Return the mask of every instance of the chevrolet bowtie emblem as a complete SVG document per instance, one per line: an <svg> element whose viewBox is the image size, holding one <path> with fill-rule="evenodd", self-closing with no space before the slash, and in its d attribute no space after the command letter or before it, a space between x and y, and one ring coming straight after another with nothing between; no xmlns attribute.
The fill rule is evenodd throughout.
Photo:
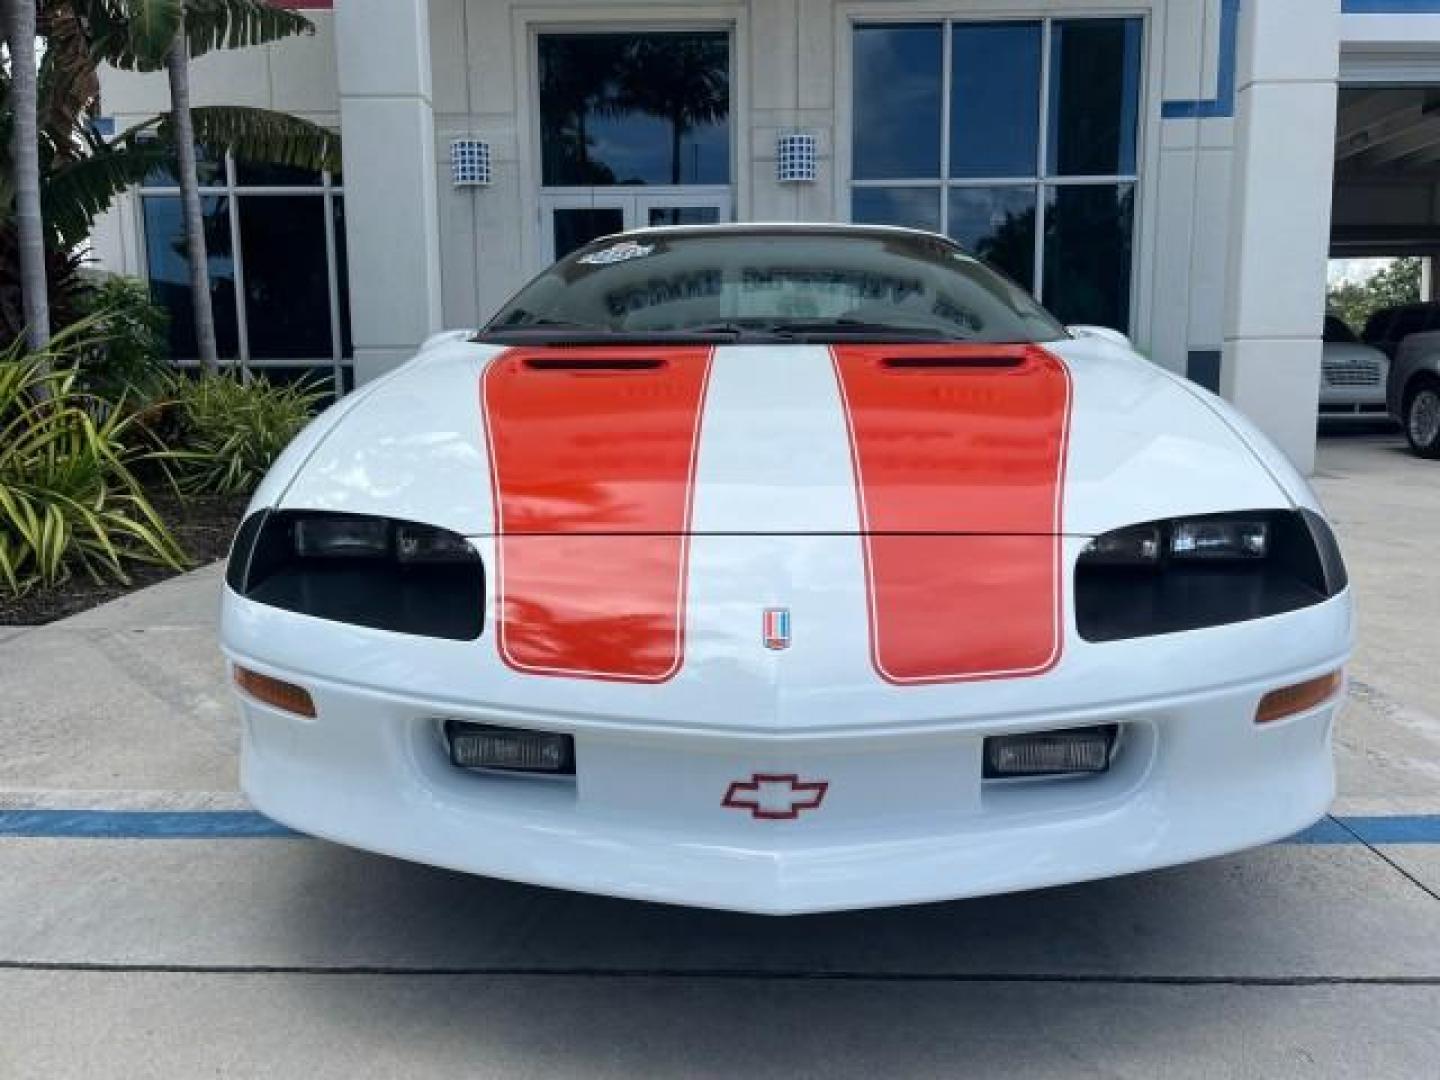
<svg viewBox="0 0 1440 1080"><path fill-rule="evenodd" d="M749 780L731 782L722 803L722 807L750 811L752 818L764 820L792 820L798 818L801 811L819 809L826 795L830 784L826 781L800 781L798 774L768 774L754 773Z"/></svg>

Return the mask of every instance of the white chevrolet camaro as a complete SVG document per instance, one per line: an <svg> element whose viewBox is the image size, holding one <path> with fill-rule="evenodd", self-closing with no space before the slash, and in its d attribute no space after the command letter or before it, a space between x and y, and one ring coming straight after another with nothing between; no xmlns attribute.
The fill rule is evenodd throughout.
<svg viewBox="0 0 1440 1080"><path fill-rule="evenodd" d="M525 882L690 905L779 914L901 904L1076 882L1200 859L1282 838L1319 819L1334 795L1331 736L1352 641L1351 600L1336 540L1307 484L1261 434L1221 400L1140 358L1114 335L1063 327L1021 290L941 237L895 228L755 225L648 230L595 241L528 284L483 331L438 336L403 368L343 399L294 441L256 495L228 564L222 631L244 723L243 786L258 810L309 834L407 859Z"/></svg>

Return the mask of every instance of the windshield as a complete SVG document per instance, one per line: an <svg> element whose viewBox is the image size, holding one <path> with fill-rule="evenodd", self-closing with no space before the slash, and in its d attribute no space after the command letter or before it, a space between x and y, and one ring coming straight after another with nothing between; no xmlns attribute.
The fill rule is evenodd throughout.
<svg viewBox="0 0 1440 1080"><path fill-rule="evenodd" d="M684 333L777 336L812 341L873 336L1000 343L1051 341L1067 336L1062 326L1021 288L941 238L906 232L700 231L639 233L597 241L561 260L520 291L489 323L485 336L518 336L563 331L629 336Z"/></svg>

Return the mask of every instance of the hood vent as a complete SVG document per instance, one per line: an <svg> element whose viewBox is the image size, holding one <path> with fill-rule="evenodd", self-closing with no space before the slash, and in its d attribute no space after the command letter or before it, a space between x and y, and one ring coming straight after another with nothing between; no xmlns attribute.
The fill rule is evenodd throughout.
<svg viewBox="0 0 1440 1080"><path fill-rule="evenodd" d="M971 356L927 356L888 357L881 361L885 369L908 371L990 371L1019 368L1026 362L1023 357L998 355L975 355Z"/></svg>
<svg viewBox="0 0 1440 1080"><path fill-rule="evenodd" d="M663 358L578 357L536 356L527 358L524 362L527 368L535 371L581 373L605 373L657 371L667 366Z"/></svg>

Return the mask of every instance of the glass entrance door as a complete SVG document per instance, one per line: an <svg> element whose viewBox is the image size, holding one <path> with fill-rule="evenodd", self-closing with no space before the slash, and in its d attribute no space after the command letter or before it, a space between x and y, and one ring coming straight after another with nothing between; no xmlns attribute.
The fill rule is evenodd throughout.
<svg viewBox="0 0 1440 1080"><path fill-rule="evenodd" d="M632 199L626 195L586 193L547 195L542 198L543 249L547 261L558 259L598 237L624 231L630 227Z"/></svg>
<svg viewBox="0 0 1440 1080"><path fill-rule="evenodd" d="M728 189L719 189L708 192L693 188L681 193L667 194L648 192L637 196L636 227L716 224L733 220L732 198Z"/></svg>
<svg viewBox="0 0 1440 1080"><path fill-rule="evenodd" d="M542 196L543 250L548 258L557 260L598 237L637 228L676 225L713 224L733 220L732 199L728 189L689 188L681 192L659 192L649 189L633 193L618 193L611 189L599 189L587 192L549 193Z"/></svg>
<svg viewBox="0 0 1440 1080"><path fill-rule="evenodd" d="M714 223L732 218L733 136L731 119L732 49L729 29L690 28L544 32L536 40L541 199L542 259L547 262L607 233L649 226Z"/></svg>

